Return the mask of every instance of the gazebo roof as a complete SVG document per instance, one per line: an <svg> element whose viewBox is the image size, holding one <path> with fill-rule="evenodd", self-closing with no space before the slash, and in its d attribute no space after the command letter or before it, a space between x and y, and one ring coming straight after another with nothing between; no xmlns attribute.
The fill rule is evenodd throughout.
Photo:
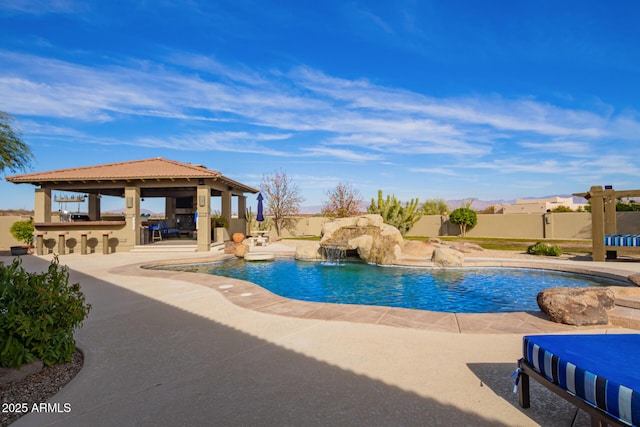
<svg viewBox="0 0 640 427"><path fill-rule="evenodd" d="M61 183L114 182L125 182L134 180L147 181L169 181L179 179L193 180L202 179L213 179L231 187L237 191L252 193L259 193L257 189L245 185L224 176L218 171L208 169L204 166L184 163L158 157L154 158L84 167L61 169L36 173L14 175L6 177L7 181L15 183L30 183L36 185L41 185Z"/></svg>

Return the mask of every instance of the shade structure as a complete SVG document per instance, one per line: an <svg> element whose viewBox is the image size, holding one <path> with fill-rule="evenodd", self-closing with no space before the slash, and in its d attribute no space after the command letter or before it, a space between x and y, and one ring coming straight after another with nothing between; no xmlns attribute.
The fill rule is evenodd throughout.
<svg viewBox="0 0 640 427"><path fill-rule="evenodd" d="M260 192L257 198L258 202L256 219L259 223L260 222L264 221L263 204L263 197Z"/></svg>

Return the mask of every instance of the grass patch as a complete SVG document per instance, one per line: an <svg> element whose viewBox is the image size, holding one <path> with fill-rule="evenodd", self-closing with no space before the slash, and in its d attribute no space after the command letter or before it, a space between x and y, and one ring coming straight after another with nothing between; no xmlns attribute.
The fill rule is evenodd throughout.
<svg viewBox="0 0 640 427"><path fill-rule="evenodd" d="M492 250L501 250L526 252L529 246L541 241L540 239L495 238L481 237L438 236L434 236L443 241L452 242L468 242L476 244L485 249ZM551 239L542 241L544 243L560 247L564 253L591 253L592 249L592 244L591 240L570 240ZM306 236L302 237L292 237L286 238L283 240L320 241L320 236ZM404 236L405 240L427 241L429 236Z"/></svg>
<svg viewBox="0 0 640 427"><path fill-rule="evenodd" d="M450 242L468 242L476 244L486 249L495 250L500 250L519 251L526 252L528 247L542 240L538 239L497 238L495 238L446 236L438 236L439 240ZM576 253L591 253L592 249L592 244L591 240L570 240L551 239L542 241L545 243L555 245L561 248L563 252ZM411 240L418 240L423 241L428 239L428 237L420 236L409 236L404 239Z"/></svg>

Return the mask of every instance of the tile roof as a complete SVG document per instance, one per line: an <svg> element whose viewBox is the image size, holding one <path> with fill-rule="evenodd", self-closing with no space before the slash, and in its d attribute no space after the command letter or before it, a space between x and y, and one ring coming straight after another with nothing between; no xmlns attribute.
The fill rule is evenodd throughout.
<svg viewBox="0 0 640 427"><path fill-rule="evenodd" d="M184 179L213 178L223 181L247 192L258 192L258 190L225 177L218 171L208 169L204 166L184 163L158 157L148 159L91 166L62 169L42 172L9 176L5 178L8 182L19 183L29 183L38 184L44 182L62 182L105 181L111 180L118 181L139 179L143 180L168 179Z"/></svg>
<svg viewBox="0 0 640 427"><path fill-rule="evenodd" d="M216 178L221 176L220 172L207 169L201 166L178 162L158 157L149 159L82 167L62 169L36 173L8 176L6 181L15 182L64 181L95 180L149 179L164 178Z"/></svg>

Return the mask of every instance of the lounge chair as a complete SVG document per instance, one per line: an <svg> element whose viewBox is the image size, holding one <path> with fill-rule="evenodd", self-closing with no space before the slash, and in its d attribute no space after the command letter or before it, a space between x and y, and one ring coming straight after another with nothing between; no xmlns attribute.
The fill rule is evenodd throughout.
<svg viewBox="0 0 640 427"><path fill-rule="evenodd" d="M640 362L640 334L600 334L598 335L544 335L523 337L523 357L518 362L517 378L520 406L527 409L530 405L529 382L530 377L589 414L592 426L605 425L623 426L628 425L640 425L640 370L638 366Z"/></svg>
<svg viewBox="0 0 640 427"><path fill-rule="evenodd" d="M640 235L634 234L609 234L604 236L604 241L605 251L609 252L612 251L616 252L617 257L617 252L630 253L636 253L640 252Z"/></svg>

